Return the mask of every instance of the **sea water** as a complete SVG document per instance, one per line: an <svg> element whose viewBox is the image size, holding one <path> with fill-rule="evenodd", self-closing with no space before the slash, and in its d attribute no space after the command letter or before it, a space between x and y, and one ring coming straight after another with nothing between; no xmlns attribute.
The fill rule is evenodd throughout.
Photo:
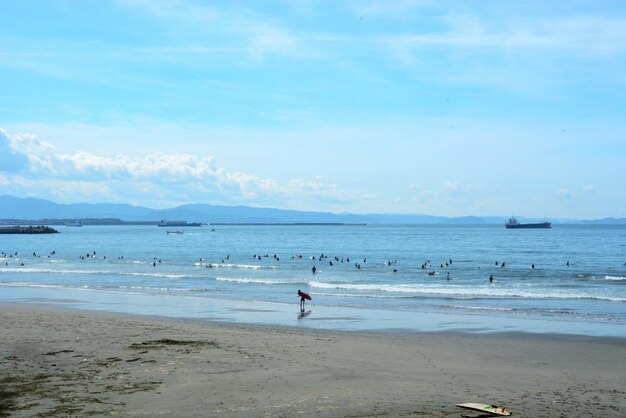
<svg viewBox="0 0 626 418"><path fill-rule="evenodd" d="M58 227L60 235L0 235L0 301L62 303L80 308L270 324L299 325L341 329L440 330L444 329L514 331L568 332L597 335L626 336L626 226L554 225L552 229L507 230L501 225L220 225L178 229L182 234L167 234L167 229L154 226L85 226L81 228ZM299 310L298 288L312 296L303 313Z"/></svg>

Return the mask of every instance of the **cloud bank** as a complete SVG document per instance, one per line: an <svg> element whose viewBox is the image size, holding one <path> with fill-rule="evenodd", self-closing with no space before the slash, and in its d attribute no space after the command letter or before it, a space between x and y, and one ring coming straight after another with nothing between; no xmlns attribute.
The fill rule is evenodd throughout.
<svg viewBox="0 0 626 418"><path fill-rule="evenodd" d="M297 208L313 201L332 207L336 203L345 202L347 197L334 184L330 184L321 179L306 180L294 179L282 184L272 180L241 172L230 172L218 167L214 156L199 156L179 153L175 154L152 153L142 156L133 156L118 154L113 157L102 157L82 150L71 154L61 152L52 145L29 133L10 134L0 128L0 186L9 192L21 195L23 190L29 190L30 194L42 197L52 197L66 201L80 199L121 202L151 204L161 207L168 207L173 204L194 202L232 204L274 205Z"/></svg>

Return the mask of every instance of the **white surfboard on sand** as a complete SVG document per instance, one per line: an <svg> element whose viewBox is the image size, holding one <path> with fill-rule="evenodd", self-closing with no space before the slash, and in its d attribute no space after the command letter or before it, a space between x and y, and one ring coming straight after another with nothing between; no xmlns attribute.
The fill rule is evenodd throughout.
<svg viewBox="0 0 626 418"><path fill-rule="evenodd" d="M498 416L509 416L512 414L504 407L499 407L491 405L482 404L474 403L464 403L460 404L456 404L458 407L486 413Z"/></svg>

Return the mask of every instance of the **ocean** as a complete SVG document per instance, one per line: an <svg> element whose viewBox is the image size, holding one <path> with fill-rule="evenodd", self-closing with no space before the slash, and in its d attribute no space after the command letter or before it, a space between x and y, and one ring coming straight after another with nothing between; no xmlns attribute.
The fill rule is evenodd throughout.
<svg viewBox="0 0 626 418"><path fill-rule="evenodd" d="M551 229L508 230L502 225L225 225L185 228L162 228L154 226L85 226L81 228L57 227L61 234L41 235L0 235L0 301L58 304L65 307L238 322L350 330L508 332L549 332L626 337L626 226L556 225ZM300 289L313 297L301 313L296 292ZM178 229L182 234L166 233Z"/></svg>

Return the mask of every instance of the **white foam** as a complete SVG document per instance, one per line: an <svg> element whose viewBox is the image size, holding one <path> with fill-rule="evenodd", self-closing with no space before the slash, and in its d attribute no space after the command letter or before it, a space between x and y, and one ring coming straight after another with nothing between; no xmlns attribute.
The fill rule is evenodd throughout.
<svg viewBox="0 0 626 418"><path fill-rule="evenodd" d="M617 302L626 302L626 297L618 297L602 295L596 295L572 293L554 291L548 292L542 290L532 291L513 288L495 287L490 285L487 287L482 286L474 288L464 288L456 286L434 285L396 284L391 285L387 284L359 284L337 283L328 283L316 281L311 281L307 284L312 288L327 289L331 290L333 289L386 292L405 293L410 293L416 295L436 295L452 297L483 297L549 299L588 299L603 300Z"/></svg>
<svg viewBox="0 0 626 418"><path fill-rule="evenodd" d="M217 264L217 267L224 268L228 268L249 269L270 269L274 270L278 267L274 266L250 265L240 264L239 264Z"/></svg>
<svg viewBox="0 0 626 418"><path fill-rule="evenodd" d="M457 309L470 310L500 311L512 311L515 309L511 308L495 307L472 306L467 306L451 305L449 307Z"/></svg>
<svg viewBox="0 0 626 418"><path fill-rule="evenodd" d="M233 264L217 263L201 262L197 262L193 264L198 267L208 267L209 265L213 268L217 268L240 269L248 269L253 270L266 269L270 269L274 270L278 267L274 266L251 265L241 264Z"/></svg>
<svg viewBox="0 0 626 418"><path fill-rule="evenodd" d="M626 277L620 276L613 276L607 275L603 278L605 278L605 280L616 281L622 281L626 280Z"/></svg>
<svg viewBox="0 0 626 418"><path fill-rule="evenodd" d="M123 285L118 287L121 289L144 290L156 290L160 291L183 292L189 292L196 291L196 289L186 288L177 288L165 287L143 286L133 286Z"/></svg>
<svg viewBox="0 0 626 418"><path fill-rule="evenodd" d="M0 282L0 286L13 287L22 287L43 288L47 288L58 289L65 288L67 287L59 285L39 284L24 282L10 282L4 283Z"/></svg>
<svg viewBox="0 0 626 418"><path fill-rule="evenodd" d="M21 267L9 268L3 267L5 268L0 268L0 272L8 272L31 273L44 273L67 274L113 274L113 272L107 271L80 270L65 270L49 269L41 268Z"/></svg>
<svg viewBox="0 0 626 418"><path fill-rule="evenodd" d="M168 278L175 279L188 277L189 276L178 274L156 273L133 272L120 272L118 273L114 273L117 274L126 276L151 277L155 277Z"/></svg>
<svg viewBox="0 0 626 418"><path fill-rule="evenodd" d="M218 281L238 283L249 284L266 284L270 285L287 284L293 284L301 282L281 279L265 279L243 278L235 278L217 277L216 280Z"/></svg>
<svg viewBox="0 0 626 418"><path fill-rule="evenodd" d="M155 273L141 272L119 272L104 270L63 270L40 268L23 267L11 268L2 267L4 268L0 268L0 272L38 273L61 274L78 274L91 275L104 274L128 276L133 276L158 277L175 279L188 277L188 276L180 274Z"/></svg>

